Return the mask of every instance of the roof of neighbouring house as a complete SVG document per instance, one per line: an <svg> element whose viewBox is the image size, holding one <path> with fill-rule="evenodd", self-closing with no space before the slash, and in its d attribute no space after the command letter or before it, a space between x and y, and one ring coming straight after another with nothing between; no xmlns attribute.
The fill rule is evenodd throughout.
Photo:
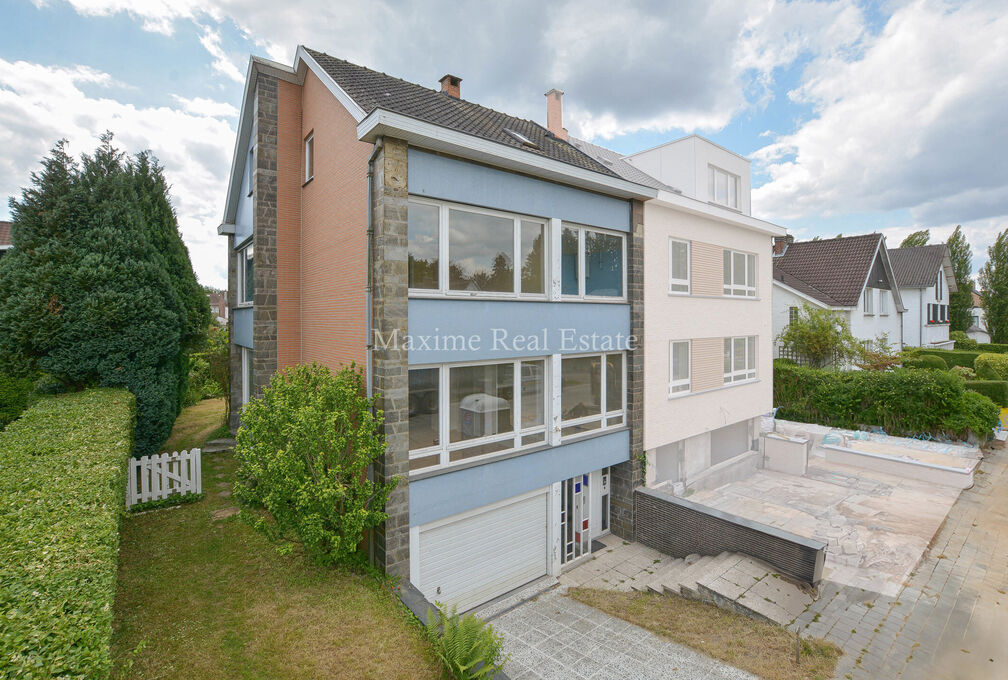
<svg viewBox="0 0 1008 680"><path fill-rule="evenodd" d="M856 307L883 237L877 233L791 243L782 255L773 257L773 279L797 290L829 306Z"/></svg>
<svg viewBox="0 0 1008 680"><path fill-rule="evenodd" d="M583 152L609 168L623 179L657 189L678 192L679 190L663 183L625 160L623 155L611 150L574 137L570 137L570 143Z"/></svg>
<svg viewBox="0 0 1008 680"><path fill-rule="evenodd" d="M348 62L321 52L305 48L308 53L343 90L368 114L379 108L510 146L588 170L619 178L619 174L580 150L570 143L556 137L544 127L532 121L511 116L469 101L458 99L444 93ZM515 132L531 141L535 146L529 146L507 131Z"/></svg>
<svg viewBox="0 0 1008 680"><path fill-rule="evenodd" d="M978 307L982 308L983 304L982 300L980 296L976 291L972 291L971 296L972 294L972 303L973 307Z"/></svg>
<svg viewBox="0 0 1008 680"><path fill-rule="evenodd" d="M11 223L7 221L0 221L0 248L5 248L12 245L11 227Z"/></svg>
<svg viewBox="0 0 1008 680"><path fill-rule="evenodd" d="M905 247L889 249L889 254L898 285L902 288L924 288L935 285L936 275L939 269L946 265L951 270L951 263L948 247L943 244L936 244L913 247Z"/></svg>

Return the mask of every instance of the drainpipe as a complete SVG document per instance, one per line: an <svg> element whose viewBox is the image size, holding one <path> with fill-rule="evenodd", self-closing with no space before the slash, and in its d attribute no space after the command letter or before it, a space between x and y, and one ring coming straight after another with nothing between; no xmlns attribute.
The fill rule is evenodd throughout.
<svg viewBox="0 0 1008 680"><path fill-rule="evenodd" d="M376 157L383 147L383 137L379 136L376 140L373 150L367 162L367 257L366 302L366 393L368 398L373 397L373 351L374 347L373 328L373 285L374 268L373 264L374 250L373 203L373 164Z"/></svg>

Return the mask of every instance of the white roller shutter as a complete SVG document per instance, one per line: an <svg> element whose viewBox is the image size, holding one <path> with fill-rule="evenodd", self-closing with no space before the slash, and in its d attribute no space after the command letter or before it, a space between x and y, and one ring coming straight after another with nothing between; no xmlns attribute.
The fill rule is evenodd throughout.
<svg viewBox="0 0 1008 680"><path fill-rule="evenodd" d="M430 602L443 602L449 609L456 604L460 613L477 606L547 573L547 489L542 489L475 510L420 526L415 584Z"/></svg>

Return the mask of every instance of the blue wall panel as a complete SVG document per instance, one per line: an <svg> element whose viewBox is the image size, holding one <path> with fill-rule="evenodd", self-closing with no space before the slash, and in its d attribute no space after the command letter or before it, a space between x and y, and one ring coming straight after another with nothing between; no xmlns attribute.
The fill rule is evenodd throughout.
<svg viewBox="0 0 1008 680"><path fill-rule="evenodd" d="M436 155L411 148L408 152L409 175L408 181L410 194L447 200L541 217L562 219L583 224L625 231L629 231L630 219L630 205L628 201L455 159Z"/></svg>
<svg viewBox="0 0 1008 680"><path fill-rule="evenodd" d="M252 307L247 307L243 308L232 308L231 312L233 321L233 329L234 335L233 342L238 345L249 348L253 348L253 311Z"/></svg>
<svg viewBox="0 0 1008 680"><path fill-rule="evenodd" d="M410 482L410 525L423 524L512 497L576 475L583 474L629 460L629 432L625 430L565 445L543 451Z"/></svg>

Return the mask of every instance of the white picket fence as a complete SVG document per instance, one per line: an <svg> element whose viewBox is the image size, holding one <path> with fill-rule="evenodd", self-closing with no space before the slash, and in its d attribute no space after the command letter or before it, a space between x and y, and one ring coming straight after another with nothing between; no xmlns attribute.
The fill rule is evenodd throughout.
<svg viewBox="0 0 1008 680"><path fill-rule="evenodd" d="M166 453L130 459L126 498L127 508L139 503L164 499L174 495L182 495L192 493L200 494L202 489L201 466L201 450L197 448L189 451Z"/></svg>

